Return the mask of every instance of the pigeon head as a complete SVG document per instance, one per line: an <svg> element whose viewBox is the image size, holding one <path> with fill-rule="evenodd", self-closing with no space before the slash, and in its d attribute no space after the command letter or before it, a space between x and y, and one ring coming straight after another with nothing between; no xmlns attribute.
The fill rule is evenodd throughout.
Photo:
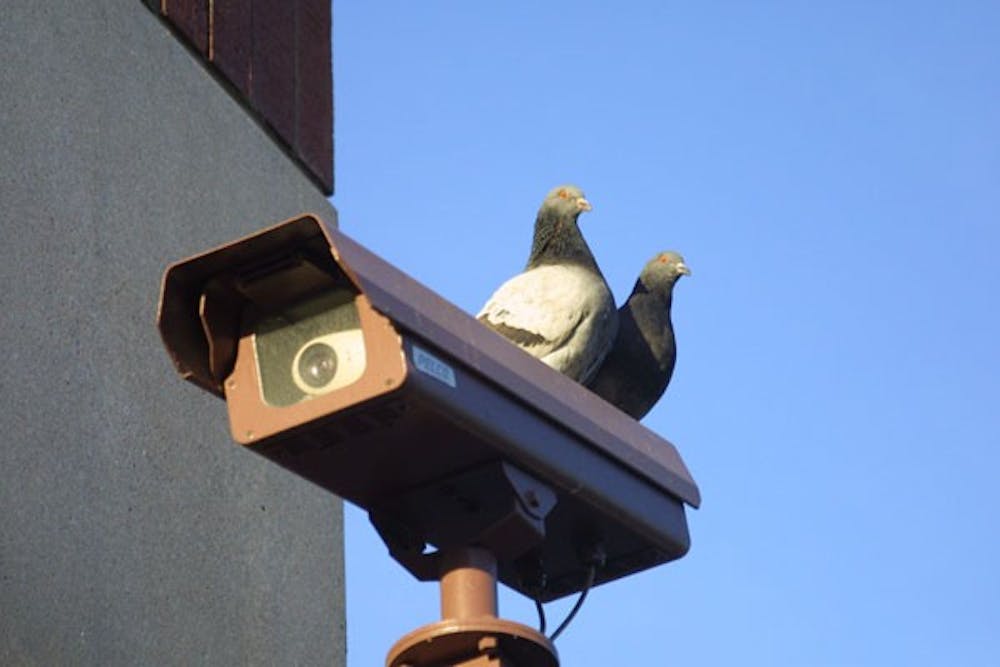
<svg viewBox="0 0 1000 667"><path fill-rule="evenodd" d="M575 219L582 212L592 210L592 206L586 199L581 189L572 185L564 185L555 188L548 193L539 212L539 217L545 212L554 214L559 217Z"/></svg>
<svg viewBox="0 0 1000 667"><path fill-rule="evenodd" d="M531 268L546 264L561 264L576 263L598 271L596 263L577 225L577 220L581 212L592 210L592 206L578 187L571 185L563 185L551 190L543 202L537 214L532 247L527 266Z"/></svg>
<svg viewBox="0 0 1000 667"><path fill-rule="evenodd" d="M691 271L680 254L672 251L665 251L658 254L647 263L640 274L639 280L648 291L655 292L670 291L681 275L691 275Z"/></svg>

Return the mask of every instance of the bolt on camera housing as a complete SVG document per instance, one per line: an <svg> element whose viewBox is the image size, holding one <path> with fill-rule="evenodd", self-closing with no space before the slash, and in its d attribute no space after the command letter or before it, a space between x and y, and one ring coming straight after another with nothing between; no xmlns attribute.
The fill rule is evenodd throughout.
<svg viewBox="0 0 1000 667"><path fill-rule="evenodd" d="M684 556L690 545L684 505L699 506L699 491L674 447L584 388L538 361L314 215L305 215L168 267L163 281L158 320L161 336L182 377L226 400L233 439L278 464L365 509L394 557L415 576L424 580L437 578L439 552L456 546L479 545L496 554L500 581L543 602L581 590L588 575L585 553L599 545L603 558L595 583L603 583Z"/></svg>

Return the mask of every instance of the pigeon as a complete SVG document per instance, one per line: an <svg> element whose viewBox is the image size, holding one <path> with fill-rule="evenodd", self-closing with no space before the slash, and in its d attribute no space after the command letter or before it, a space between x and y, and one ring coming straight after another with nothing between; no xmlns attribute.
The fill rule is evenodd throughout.
<svg viewBox="0 0 1000 667"><path fill-rule="evenodd" d="M585 383L594 373L611 347L617 332L617 313L611 292L577 224L579 214L592 208L578 187L566 185L553 189L543 201L536 218L532 248L525 270L502 284L488 300L477 316L479 320L536 358L578 382Z"/></svg>
<svg viewBox="0 0 1000 667"><path fill-rule="evenodd" d="M619 330L615 341L603 364L588 385L591 390L637 420L645 416L666 390L672 375L676 359L675 338L671 320L672 295L674 286L679 277L691 273L682 256L675 252L667 251L658 254L645 265L629 297L619 310Z"/></svg>

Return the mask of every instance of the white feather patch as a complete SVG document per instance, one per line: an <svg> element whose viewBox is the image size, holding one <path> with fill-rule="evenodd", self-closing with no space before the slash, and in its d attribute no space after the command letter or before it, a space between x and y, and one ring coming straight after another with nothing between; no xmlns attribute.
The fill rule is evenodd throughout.
<svg viewBox="0 0 1000 667"><path fill-rule="evenodd" d="M617 320L613 298L604 280L592 271L578 266L547 265L527 271L512 278L500 286L477 315L495 326L521 330L536 338L532 343L518 345L555 369L583 382L592 373L609 349L617 332Z"/></svg>

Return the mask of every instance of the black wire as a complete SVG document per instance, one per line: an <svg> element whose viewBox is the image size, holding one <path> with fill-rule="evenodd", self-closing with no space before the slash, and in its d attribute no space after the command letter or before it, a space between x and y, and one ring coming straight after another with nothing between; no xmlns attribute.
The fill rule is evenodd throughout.
<svg viewBox="0 0 1000 667"><path fill-rule="evenodd" d="M577 601L565 619L554 632L550 635L549 639L554 642L558 636L562 633L573 619L581 607L588 593L594 582L596 575L596 565L591 565L589 569L585 585Z"/></svg>
<svg viewBox="0 0 1000 667"><path fill-rule="evenodd" d="M534 600L539 620L539 633L544 635L546 630L546 618L544 608L540 600L536 599Z"/></svg>

